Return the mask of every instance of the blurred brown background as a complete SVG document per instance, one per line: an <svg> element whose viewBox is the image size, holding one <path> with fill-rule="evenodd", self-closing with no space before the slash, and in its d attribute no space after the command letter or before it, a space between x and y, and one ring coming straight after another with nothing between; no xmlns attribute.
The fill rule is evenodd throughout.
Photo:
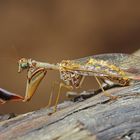
<svg viewBox="0 0 140 140"><path fill-rule="evenodd" d="M0 63L1 67L0 72L0 87L1 87L24 96L26 83L26 71L20 74L17 73L17 60L22 57L32 58L38 60L53 63L59 62L63 59L73 59L95 54L109 52L120 52L131 53L140 48L140 7L139 9L140 2L134 0L120 1L122 0L114 1L110 0L106 1L92 0L77 0L73 1L69 0L40 0L42 1L34 0L1 0L0 3ZM0 114L9 112L22 113L38 109L47 105L48 99L48 94L50 93L52 81L59 80L59 73L54 71L48 72L31 101L27 103L11 102L0 106ZM88 84L83 85L83 90L94 88L95 82L92 78L87 78ZM61 101L67 99L64 95L65 90L63 90Z"/></svg>

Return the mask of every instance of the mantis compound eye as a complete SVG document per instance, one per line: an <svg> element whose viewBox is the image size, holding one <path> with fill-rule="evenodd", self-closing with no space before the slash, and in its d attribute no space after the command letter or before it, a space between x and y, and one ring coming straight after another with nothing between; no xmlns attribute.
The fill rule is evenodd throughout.
<svg viewBox="0 0 140 140"><path fill-rule="evenodd" d="M18 65L19 67L18 72L20 72L24 69L30 68L29 67L28 59L24 58L22 58L18 61Z"/></svg>

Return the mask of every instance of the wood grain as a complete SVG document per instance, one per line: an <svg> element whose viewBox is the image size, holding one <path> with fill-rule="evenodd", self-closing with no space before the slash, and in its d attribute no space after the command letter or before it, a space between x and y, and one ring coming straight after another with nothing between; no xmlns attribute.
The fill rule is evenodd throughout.
<svg viewBox="0 0 140 140"><path fill-rule="evenodd" d="M84 139L91 140L121 140L119 139L126 140L139 140L140 138L140 83L136 83L130 86L114 88L107 90L107 92L119 97L118 99L113 101L103 95L103 93L97 94L94 95L94 91L87 91L87 94L92 94L93 96L85 100L73 102L74 101L67 101L61 104L59 104L57 112L51 115L49 115L52 109L43 108L39 110L20 115L14 118L0 122L0 140L12 140L10 139L18 140L30 140L34 139L49 140L86 140Z"/></svg>

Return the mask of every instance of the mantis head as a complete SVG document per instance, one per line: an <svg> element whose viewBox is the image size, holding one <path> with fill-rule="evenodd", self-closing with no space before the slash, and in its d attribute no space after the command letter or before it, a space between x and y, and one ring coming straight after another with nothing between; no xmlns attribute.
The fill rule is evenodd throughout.
<svg viewBox="0 0 140 140"><path fill-rule="evenodd" d="M21 58L18 62L18 72L20 73L22 70L27 69L30 67L29 62L30 60L31 62L31 59Z"/></svg>
<svg viewBox="0 0 140 140"><path fill-rule="evenodd" d="M44 77L47 71L43 68L41 67L37 67L36 64L37 62L35 60L23 58L19 60L18 63L19 68L18 71L19 73L25 69L27 69L27 80L26 91L24 101L29 101L34 94L37 88Z"/></svg>

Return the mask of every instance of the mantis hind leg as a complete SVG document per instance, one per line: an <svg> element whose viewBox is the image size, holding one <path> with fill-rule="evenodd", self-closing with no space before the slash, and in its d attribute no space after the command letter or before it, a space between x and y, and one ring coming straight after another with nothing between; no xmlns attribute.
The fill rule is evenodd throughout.
<svg viewBox="0 0 140 140"><path fill-rule="evenodd" d="M110 99L114 99L113 100L117 98L117 96L113 96L109 93L105 91L100 82L98 78L96 77L98 76L94 76L98 84L105 96L110 97Z"/></svg>

